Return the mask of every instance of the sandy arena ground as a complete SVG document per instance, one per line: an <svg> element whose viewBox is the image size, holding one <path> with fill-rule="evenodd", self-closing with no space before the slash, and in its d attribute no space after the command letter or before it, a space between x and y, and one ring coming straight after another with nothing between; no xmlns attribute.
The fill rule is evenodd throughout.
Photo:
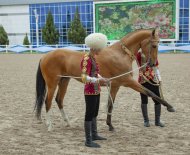
<svg viewBox="0 0 190 155"><path fill-rule="evenodd" d="M159 54L160 66L160 71L162 76L164 97L167 101L175 107L176 113L169 113L164 106L162 109L162 115L161 119L165 122L166 128L154 127L154 105L151 99L149 99L149 115L151 122L151 127L147 128L143 127L143 121L140 106L140 97L138 93L128 88L121 88L116 99L113 114L112 121L115 128L115 132L109 132L106 123L106 106L108 93L105 87L102 90L101 103L98 120L98 126L100 134L107 137L108 141L98 141L102 148L98 149L88 148L84 146L84 132L83 128L84 110L83 85L75 80L71 80L65 99L65 109L70 119L72 126L66 128L66 123L62 123L61 116L55 101L53 101L52 113L52 118L54 127L53 131L48 132L45 122L45 109L43 106L42 116L43 122L37 121L33 112L35 96L35 81L36 72L39 60L42 56L41 54L0 54L0 155L60 155L92 154L123 155L189 155L190 153L190 75L190 54ZM135 73L135 78L137 77L137 73Z"/></svg>

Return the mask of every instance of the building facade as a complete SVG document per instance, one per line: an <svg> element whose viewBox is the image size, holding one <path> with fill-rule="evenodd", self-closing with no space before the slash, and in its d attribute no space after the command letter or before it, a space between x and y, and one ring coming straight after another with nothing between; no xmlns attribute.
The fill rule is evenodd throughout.
<svg viewBox="0 0 190 155"><path fill-rule="evenodd" d="M42 29L45 24L47 15L50 10L54 18L54 22L56 27L60 34L59 43L61 45L70 43L67 37L67 32L70 26L71 21L73 20L76 8L78 8L80 16L81 21L84 27L87 31L87 33L92 33L94 29L93 23L94 21L93 15L94 13L94 7L93 3L101 0L46 0L45 2L42 0L34 1L36 0L8 0L6 1L0 0L0 23L4 28L8 34L10 44L22 44L25 34L27 33L29 37L31 44L36 45L37 41L36 35L38 32L39 38L38 36L39 45L45 44L42 39ZM181 43L190 43L190 31L189 33L190 25L190 4L189 0L179 0L179 5L175 8L179 10L179 24L178 22L179 28L179 39L174 42ZM38 16L38 22L36 27L36 22L35 9ZM36 31L37 25L38 27L38 31Z"/></svg>
<svg viewBox="0 0 190 155"><path fill-rule="evenodd" d="M91 1L77 1L73 2L66 2L56 3L36 4L29 4L30 28L31 43L36 44L36 21L35 17L34 10L36 10L38 15L39 15L38 19L39 33L39 44L45 44L42 39L42 28L44 27L46 20L47 15L50 10L52 14L54 19L54 23L58 31L60 36L59 39L59 44L68 44L69 42L68 38L67 37L67 33L70 27L71 22L73 21L76 9L78 8L79 13L80 15L80 19L84 28L85 28L88 34L93 32L93 2Z"/></svg>
<svg viewBox="0 0 190 155"><path fill-rule="evenodd" d="M181 43L190 43L190 30L189 32L190 28L190 4L189 0L179 0L179 40L176 42Z"/></svg>

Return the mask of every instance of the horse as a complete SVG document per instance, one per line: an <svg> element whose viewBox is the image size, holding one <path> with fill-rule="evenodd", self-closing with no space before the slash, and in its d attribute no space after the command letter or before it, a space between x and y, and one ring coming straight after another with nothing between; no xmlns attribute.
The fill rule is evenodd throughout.
<svg viewBox="0 0 190 155"><path fill-rule="evenodd" d="M81 70L80 68L81 60L85 53L83 52L78 52L66 49L57 49L50 52L43 56L40 60L36 76L36 99L35 103L36 117L41 120L41 109L45 100L46 115L46 119L49 132L52 128L51 115L50 110L52 102L53 96L57 87L58 89L55 99L60 110L63 120L67 122L67 125L70 125L68 118L63 108L63 100L66 93L67 89L70 79L69 77L81 77ZM98 64L100 69L100 75L106 78L111 78L122 74L128 72L132 71L132 64L139 49L142 49L145 55L148 60L150 65L154 65L157 59L158 51L159 38L158 29L156 28L154 29L145 29L137 30L126 35L119 41L109 46L104 48L96 58ZM175 112L174 108L164 100L157 96L152 92L144 87L135 80L133 78L133 74L131 73L120 77L112 79L110 93L111 97L109 97L108 102L108 111L107 118L106 122L109 127L110 132L114 130L111 120L111 115L113 107L111 100L114 102L115 98L120 86L129 87L136 91L144 94L156 100L163 105L166 106L169 112ZM57 75L63 75L67 77L61 77ZM80 78L75 79L82 82Z"/></svg>

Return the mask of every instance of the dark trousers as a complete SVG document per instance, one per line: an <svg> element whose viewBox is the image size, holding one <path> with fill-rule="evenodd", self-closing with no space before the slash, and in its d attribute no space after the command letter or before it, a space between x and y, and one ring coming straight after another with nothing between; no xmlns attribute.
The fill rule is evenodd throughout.
<svg viewBox="0 0 190 155"><path fill-rule="evenodd" d="M159 97L160 97L159 86L155 86L150 84L147 82L146 82L142 84L144 87L148 89L154 93ZM141 99L141 104L148 104L148 96L144 95L145 94L140 93ZM153 100L155 104L156 105L160 104L160 103L153 99ZM155 83L153 81L150 82Z"/></svg>
<svg viewBox="0 0 190 155"><path fill-rule="evenodd" d="M96 95L85 95L86 108L85 117L85 121L92 121L93 118L98 116L99 107L100 101L100 94Z"/></svg>

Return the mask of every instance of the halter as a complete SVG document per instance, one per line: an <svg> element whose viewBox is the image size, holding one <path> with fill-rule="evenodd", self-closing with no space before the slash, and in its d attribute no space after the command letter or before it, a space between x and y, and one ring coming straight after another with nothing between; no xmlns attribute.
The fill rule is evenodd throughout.
<svg viewBox="0 0 190 155"><path fill-rule="evenodd" d="M124 45L122 41L120 41L120 44L125 53L127 53L133 62L134 58L135 60L135 55Z"/></svg>
<svg viewBox="0 0 190 155"><path fill-rule="evenodd" d="M148 42L150 43L148 54L148 58L146 63L148 63L146 64L150 66L150 61L151 59L150 54L152 50L152 42L156 42L159 40L152 40L152 36L151 38ZM160 84L158 83L153 84L155 83L153 83L149 80L143 75L142 75L145 81L154 86L160 86ZM139 63L137 62L139 61L136 61L138 66L140 67ZM151 66L152 67L155 65Z"/></svg>
<svg viewBox="0 0 190 155"><path fill-rule="evenodd" d="M121 47L126 54L128 54L132 61L135 59L136 59L136 58L133 52L132 52L126 47L122 41L120 41L120 43ZM149 48L148 55L147 63L150 64L150 58L151 60L150 55L152 47L152 42L157 42L157 40L152 40L152 37L149 41L150 44Z"/></svg>
<svg viewBox="0 0 190 155"><path fill-rule="evenodd" d="M135 59L139 68L139 71L142 67L141 65L141 68L134 54L126 47L122 41L120 41L120 44L123 50L126 54L128 54L132 61ZM153 40L152 37L151 38L148 42L149 43L150 43L148 54L148 58L146 63L147 64L142 66L145 67L148 65L150 65L150 61L151 59L150 55L152 48L152 42L157 42L157 40ZM159 85L158 83L155 84L153 83L149 80L143 75L143 77L145 80L147 82L152 85L156 86L160 86Z"/></svg>
<svg viewBox="0 0 190 155"><path fill-rule="evenodd" d="M154 42L158 42L160 40L152 39L152 36L150 40L149 39L150 47L149 45L148 57L147 61L148 65L150 65L150 61L151 59L150 54L152 50L152 43ZM152 68L154 66L153 64Z"/></svg>

